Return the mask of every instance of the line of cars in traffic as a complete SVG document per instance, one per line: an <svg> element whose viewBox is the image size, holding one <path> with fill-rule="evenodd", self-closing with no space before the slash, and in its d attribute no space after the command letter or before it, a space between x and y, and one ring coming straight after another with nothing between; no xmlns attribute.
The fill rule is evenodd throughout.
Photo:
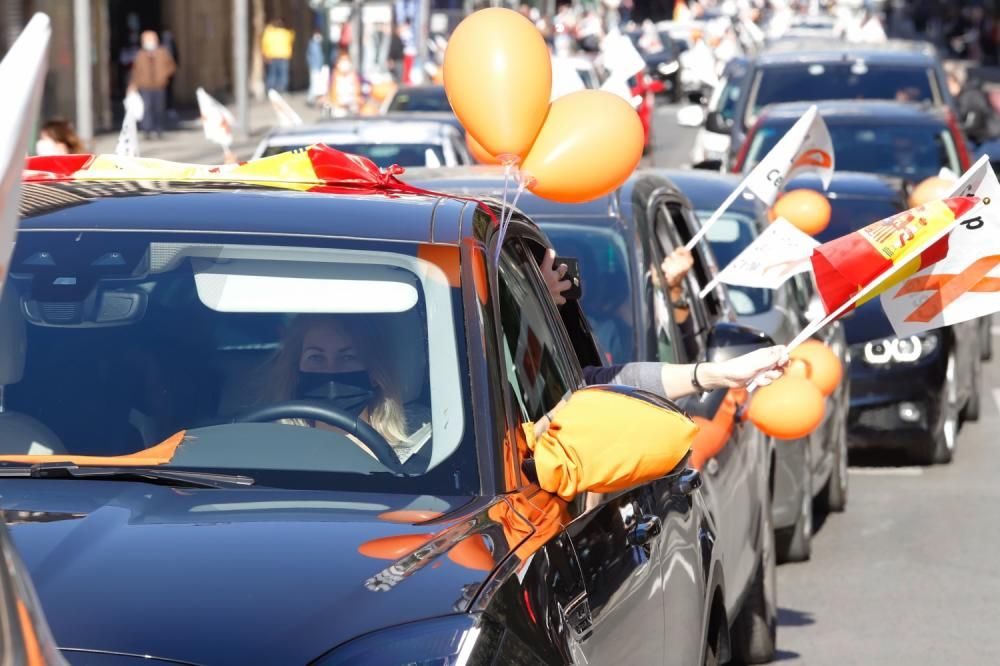
<svg viewBox="0 0 1000 666"><path fill-rule="evenodd" d="M75 664L171 663L238 664L556 663L703 664L767 662L776 654L778 604L775 565L809 558L814 510L844 511L847 500L847 447L866 434L897 441L924 463L950 460L961 418L976 418L983 329L981 321L902 340L862 309L817 334L850 371L826 401L824 423L807 438L776 442L745 420L746 391L721 388L677 401L701 427L690 456L663 478L616 493L584 493L569 501L539 488L522 433L584 384L583 368L632 361L683 363L724 359L795 337L819 307L813 283L801 275L775 291L719 286L700 299L699 292L768 225L768 211L750 199L738 200L698 247L679 302L671 297L662 263L738 185L740 176L700 170L639 170L616 192L588 204L563 206L524 193L505 237L498 233L503 170L470 166L464 140L439 87L396 93L424 101L375 119L341 120L269 135L259 155L321 143L410 168L399 191L334 182L308 189L297 183L122 178L118 181L59 178L25 184L21 231L0 305L0 421L0 496L5 518L51 624L54 643L39 623L41 650ZM833 217L822 241L904 209L912 179L933 171L917 160L876 173L837 173L828 191ZM969 154L945 111L871 102L871 116L932 140L942 168L965 170ZM579 260L583 296L556 307L538 266L549 249ZM796 106L757 110L737 170L749 170ZM873 149L849 108L821 102L838 154ZM802 177L788 187L822 189L816 180Z"/></svg>

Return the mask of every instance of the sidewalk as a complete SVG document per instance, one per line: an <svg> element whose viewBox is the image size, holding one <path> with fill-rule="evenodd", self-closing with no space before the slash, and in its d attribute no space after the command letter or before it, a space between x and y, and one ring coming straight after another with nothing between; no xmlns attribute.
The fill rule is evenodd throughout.
<svg viewBox="0 0 1000 666"><path fill-rule="evenodd" d="M140 157L149 157L187 163L218 164L223 160L222 148L205 139L199 119L194 117L180 120L178 129L164 133L163 140L145 140L142 132L138 133ZM258 102L251 99L249 111L250 133L246 138L242 138L238 128L232 149L240 160L249 159L257 145L277 122L276 116L268 101ZM284 96L289 105L300 115L306 124L320 120L320 111L307 106L305 92L290 92ZM98 135L94 141L96 153L114 153L118 138L118 131Z"/></svg>

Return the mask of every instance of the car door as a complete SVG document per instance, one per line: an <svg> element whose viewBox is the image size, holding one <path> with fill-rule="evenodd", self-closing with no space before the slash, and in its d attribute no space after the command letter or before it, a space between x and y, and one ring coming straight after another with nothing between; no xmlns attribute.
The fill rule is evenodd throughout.
<svg viewBox="0 0 1000 666"><path fill-rule="evenodd" d="M694 418L718 424L721 428L704 428L699 437L709 437L720 431L729 433L725 443L696 440L696 444L706 446L716 452L704 462L705 488L719 528L719 541L726 573L726 605L731 611L752 577L757 563L758 522L760 509L758 496L759 450L754 450L760 439L750 425L735 417L736 405L744 400L739 390L716 390L677 401ZM703 300L697 295L715 273L714 261L707 257L704 248L699 247L694 254L695 262L685 281L684 292L690 307L687 320L675 323L682 337L675 346L679 355L674 362L691 363L707 359L708 335L713 325L723 319L723 304L713 291ZM693 214L679 202L666 202L659 205L653 219L654 252L659 256L653 267L657 269L663 258L690 237L696 225ZM663 315L679 320L684 313L669 307Z"/></svg>
<svg viewBox="0 0 1000 666"><path fill-rule="evenodd" d="M571 507L572 520L566 527L583 572L593 624L591 634L579 643L583 656L590 664L663 662L665 617L658 564L663 547L662 517L655 514L656 501L650 483L613 495L580 497ZM525 242L540 244L540 238L530 242L512 235L505 243L498 266L498 300L503 362L510 390L513 415L518 424L538 421L572 391L582 385L582 375L567 334L545 288L534 257Z"/></svg>

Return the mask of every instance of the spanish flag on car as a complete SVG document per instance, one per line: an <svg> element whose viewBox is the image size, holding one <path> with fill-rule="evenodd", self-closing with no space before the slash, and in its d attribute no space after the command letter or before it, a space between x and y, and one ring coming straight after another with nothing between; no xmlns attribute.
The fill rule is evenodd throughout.
<svg viewBox="0 0 1000 666"><path fill-rule="evenodd" d="M948 252L948 236L962 217L978 203L977 197L955 197L926 204L871 224L859 230L819 246L813 250L811 261L817 287L828 316L835 318L872 299L904 279L944 258Z"/></svg>

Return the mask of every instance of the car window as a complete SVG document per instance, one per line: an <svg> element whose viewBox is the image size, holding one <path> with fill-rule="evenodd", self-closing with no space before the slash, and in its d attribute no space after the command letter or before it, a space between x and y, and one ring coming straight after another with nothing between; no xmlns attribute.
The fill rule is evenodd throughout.
<svg viewBox="0 0 1000 666"><path fill-rule="evenodd" d="M839 196L829 198L831 206L831 221L825 230L817 234L816 238L821 242L826 242L850 233L879 220L887 218L900 212L899 206L892 199L878 198L862 198Z"/></svg>
<svg viewBox="0 0 1000 666"><path fill-rule="evenodd" d="M925 66L914 66L875 64L858 61L838 63L804 63L793 66L778 66L762 68L758 71L747 109L745 123L750 127L759 112L766 105L789 102L867 99L941 103L935 94L933 69Z"/></svg>
<svg viewBox="0 0 1000 666"><path fill-rule="evenodd" d="M695 267L688 274L683 286L683 298L687 301L689 308L685 311L679 311L670 304L669 295L667 304L680 335L680 340L675 350L679 361L694 361L702 358L705 350L704 334L709 326L710 315L706 310L705 301L698 297L701 283L698 274L705 271L699 256L696 252ZM660 251L666 256L675 248L683 245L690 236L678 205L660 205L654 220L654 231ZM714 295L709 295L707 299L714 299Z"/></svg>
<svg viewBox="0 0 1000 666"><path fill-rule="evenodd" d="M550 306L544 303L538 289L540 278L535 260L515 238L506 242L499 261L498 291L504 359L506 373L524 421L538 421L578 386L574 372L565 355L564 343L547 313Z"/></svg>
<svg viewBox="0 0 1000 666"><path fill-rule="evenodd" d="M733 211L728 211L710 228L706 235L720 269L723 269L752 243L758 236L756 221L752 217ZM738 315L745 316L758 314L769 310L773 304L773 292L768 289L734 286L727 286L727 292L734 309ZM702 210L696 213L701 220L707 220L715 211Z"/></svg>
<svg viewBox="0 0 1000 666"><path fill-rule="evenodd" d="M106 456L112 465L118 456L144 453L181 432L184 440L162 466L249 474L260 485L371 491L474 492L478 487L475 452L466 423L467 370L461 295L439 265L423 258L417 245L309 241L309 246L255 244L246 237L136 233L45 233L24 234L19 238L6 287L1 335L23 335L27 345L15 361L24 364L23 376L5 378L6 410L25 413L45 436L32 443L32 453ZM398 477L331 421L297 412L291 402L309 400L325 412L367 422L412 476ZM12 439L6 437L4 453L11 453ZM270 416L246 420L266 409Z"/></svg>
<svg viewBox="0 0 1000 666"><path fill-rule="evenodd" d="M543 228L559 255L576 258L579 262L581 273L582 307L609 363L624 363L636 358L634 335L633 296L624 239L616 229L574 224L546 223Z"/></svg>
<svg viewBox="0 0 1000 666"><path fill-rule="evenodd" d="M728 121L734 120L736 115L736 110L742 91L744 76L735 76L724 79L719 88L716 96L710 103L710 110L717 111Z"/></svg>
<svg viewBox="0 0 1000 666"><path fill-rule="evenodd" d="M404 167L436 167L449 165L441 145L426 143L405 143L401 144L385 143L369 144L361 143L339 144L331 142L326 145L343 152L368 158L381 168L387 168L393 165L398 165ZM278 145L268 147L263 156L264 157L307 147L301 146Z"/></svg>
<svg viewBox="0 0 1000 666"><path fill-rule="evenodd" d="M449 103L443 85L442 87L414 88L401 90L393 97L388 108L390 112L400 111L421 112L451 112L451 107Z"/></svg>
<svg viewBox="0 0 1000 666"><path fill-rule="evenodd" d="M863 172L902 178L915 183L932 176L937 176L943 167L957 174L963 172L952 134L945 125L913 125L882 123L876 125L828 124L836 156L837 170ZM780 119L763 125L755 132L748 149L744 172L749 172L773 147L792 125L792 120Z"/></svg>

